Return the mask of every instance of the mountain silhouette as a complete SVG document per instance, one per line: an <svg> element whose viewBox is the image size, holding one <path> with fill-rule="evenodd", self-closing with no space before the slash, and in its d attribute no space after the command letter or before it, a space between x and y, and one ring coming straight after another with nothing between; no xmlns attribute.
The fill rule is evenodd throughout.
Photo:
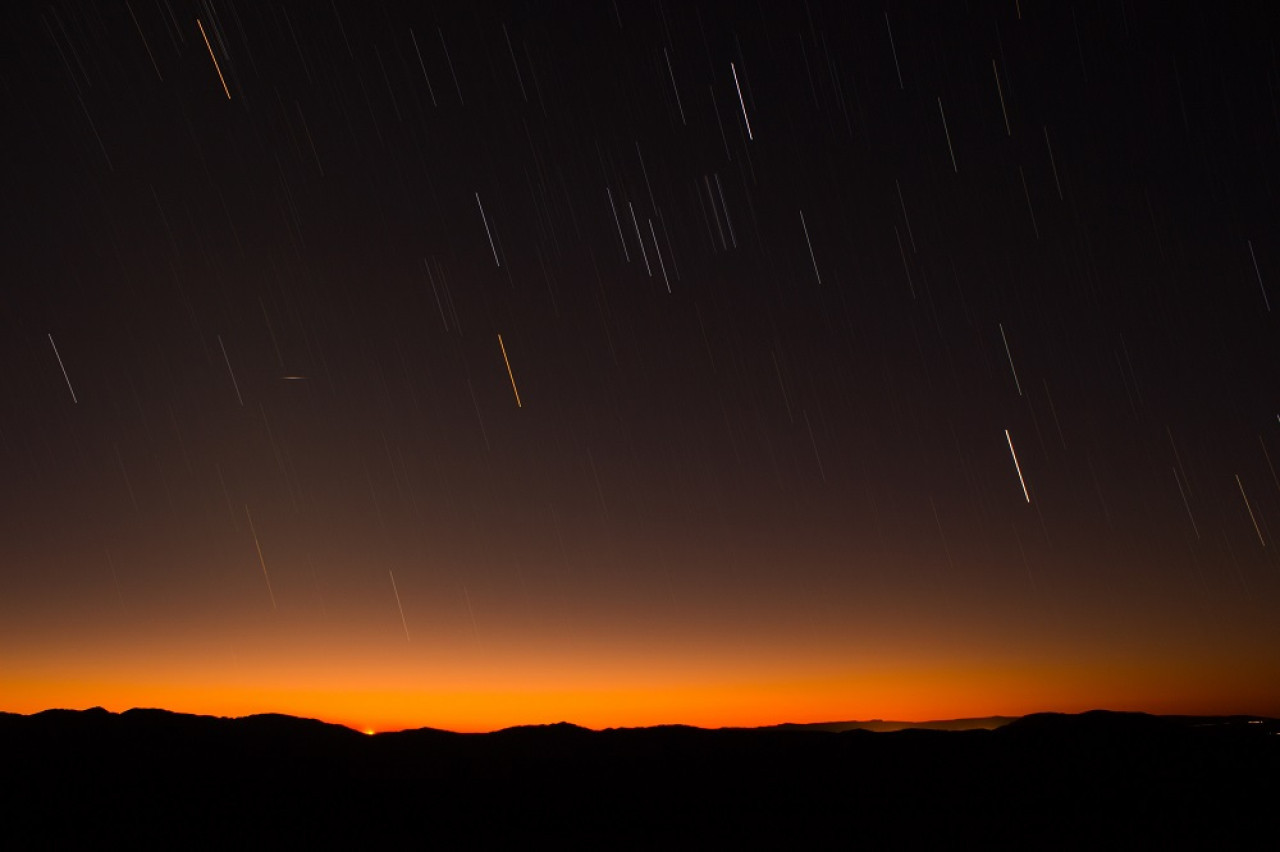
<svg viewBox="0 0 1280 852"><path fill-rule="evenodd" d="M9 836L40 838L40 845L251 846L409 843L446 848L553 842L566 847L627 848L829 845L909 848L941 844L1032 848L1238 846L1273 813L1280 774L1280 721L1255 717L1154 716L1135 713L1034 714L993 727L946 730L943 722L880 733L863 727L827 730L842 723L711 730L680 726L591 730L567 723L515 727L487 734L461 734L427 728L368 736L338 725L272 714L230 719L139 709L117 714L96 708L84 711L51 710L29 716L0 714L3 780L8 793L0 807Z"/></svg>

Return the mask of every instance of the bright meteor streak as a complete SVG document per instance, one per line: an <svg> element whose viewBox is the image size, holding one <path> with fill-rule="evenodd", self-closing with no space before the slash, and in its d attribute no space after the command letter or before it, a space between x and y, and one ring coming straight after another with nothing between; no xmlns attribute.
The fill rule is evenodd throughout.
<svg viewBox="0 0 1280 852"><path fill-rule="evenodd" d="M518 391L510 363L502 339L501 334L497 334L500 346L512 385L518 407L522 407Z"/></svg>
<svg viewBox="0 0 1280 852"><path fill-rule="evenodd" d="M214 64L225 93L228 100L231 100L231 96L220 67L204 29L201 21L197 18L197 23Z"/></svg>
<svg viewBox="0 0 1280 852"><path fill-rule="evenodd" d="M1011 454L1026 501L1030 504L1030 499L1026 484L1013 446L1011 437L1008 429L1004 429Z"/></svg>

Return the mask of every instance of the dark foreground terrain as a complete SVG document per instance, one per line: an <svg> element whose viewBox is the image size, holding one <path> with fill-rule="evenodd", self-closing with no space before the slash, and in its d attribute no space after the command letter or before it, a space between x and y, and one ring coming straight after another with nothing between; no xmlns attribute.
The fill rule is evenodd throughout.
<svg viewBox="0 0 1280 852"><path fill-rule="evenodd" d="M116 715L99 709L0 716L0 827L6 848L346 846L418 848L483 847L714 848L1276 848L1280 841L1280 721L1240 717L1161 717L1096 711L1080 715L1037 714L991 730L842 731L796 727L716 731L679 727L591 731L564 724L471 736L427 729L369 737L339 726L271 714L230 720L139 709Z"/></svg>

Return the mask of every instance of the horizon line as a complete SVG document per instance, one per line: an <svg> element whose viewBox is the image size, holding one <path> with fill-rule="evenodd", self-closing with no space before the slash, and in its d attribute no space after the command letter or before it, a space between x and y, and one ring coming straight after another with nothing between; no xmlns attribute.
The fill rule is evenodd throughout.
<svg viewBox="0 0 1280 852"><path fill-rule="evenodd" d="M1280 721L1280 716L1249 713L1155 713L1143 710L1117 709L1099 707L1073 712L1054 710L1042 710L1012 715L998 714L917 720L872 718L868 719L833 719L809 722L789 721L756 725L723 725L714 727L678 722L666 722L647 725L620 725L595 728L562 719L555 722L522 723L484 730L460 730L424 725L376 730L370 727L316 717L269 711L237 715L223 715L170 710L166 708L135 706L123 711L111 711L99 705L81 708L51 707L29 713L0 710L0 715L14 715L28 718L52 712L83 713L98 711L115 716L137 711L233 721L266 716L281 717L339 727L367 736L423 731L431 731L461 735L481 735L528 728L549 728L565 726L596 733L611 731L642 730L677 727L703 731L744 731L780 728L813 728L838 725L854 730L860 725L894 725L899 730L928 726L1000 720L1000 724L989 726L975 725L964 730L992 730L1027 717L1041 715L1078 716L1095 713L1123 715L1142 715L1160 718L1239 718Z"/></svg>

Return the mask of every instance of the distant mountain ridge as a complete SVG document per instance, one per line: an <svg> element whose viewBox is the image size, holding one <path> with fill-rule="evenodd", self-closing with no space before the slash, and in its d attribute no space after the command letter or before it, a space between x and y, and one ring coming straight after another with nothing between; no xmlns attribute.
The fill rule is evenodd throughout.
<svg viewBox="0 0 1280 852"><path fill-rule="evenodd" d="M994 730L1012 725L1018 728L1054 726L1131 727L1172 726L1184 727L1211 726L1265 725L1268 731L1280 723L1280 719L1250 715L1197 716L1193 715L1161 715L1132 711L1115 711L1098 709L1079 713L1040 712L1021 716L991 716L914 722L890 720L834 721L810 723L784 723L751 727L732 726L709 728L680 724L594 729L564 721L546 724L517 725L488 732L457 732L431 727L412 728L374 733L375 737L409 733L430 733L469 737L499 734L554 734L653 731L739 732L750 731L817 731L835 733L850 731L890 732L913 730L950 731ZM266 730L279 729L338 730L366 737L371 735L341 724L277 713L266 713L235 717L183 713L155 708L134 708L118 713L98 707L83 710L51 709L23 715L0 710L0 724L19 719L104 721L114 717L133 722L149 721L161 726L188 720L192 725L221 723Z"/></svg>
<svg viewBox="0 0 1280 852"><path fill-rule="evenodd" d="M962 731L979 729L990 730L1004 726L1021 717L992 716L946 720L935 720L919 722L894 721L877 719L861 721L823 722L815 723L786 723L762 727L767 729L818 730L838 733L850 730L864 730L878 732L889 732L910 729Z"/></svg>
<svg viewBox="0 0 1280 852"><path fill-rule="evenodd" d="M513 727L481 735L422 728L369 736L340 725L270 713L231 719L138 708L118 714L96 708L83 711L52 710L25 716L0 712L0 783L12 793L0 798L0 819L14 837L42 837L46 846L103 846L104 840L141 846L386 845L410 840L419 845L472 848L550 840L567 847L622 848L853 846L896 847L955 845L957 838L985 848L1183 848L1191 838L1206 847L1240 848L1251 831L1264 829L1280 790L1280 720L1246 716L1194 717L1096 711L1080 714L1035 713L992 727L944 728L988 720L953 720L878 731L861 722L714 730L680 726L591 730L567 723Z"/></svg>

